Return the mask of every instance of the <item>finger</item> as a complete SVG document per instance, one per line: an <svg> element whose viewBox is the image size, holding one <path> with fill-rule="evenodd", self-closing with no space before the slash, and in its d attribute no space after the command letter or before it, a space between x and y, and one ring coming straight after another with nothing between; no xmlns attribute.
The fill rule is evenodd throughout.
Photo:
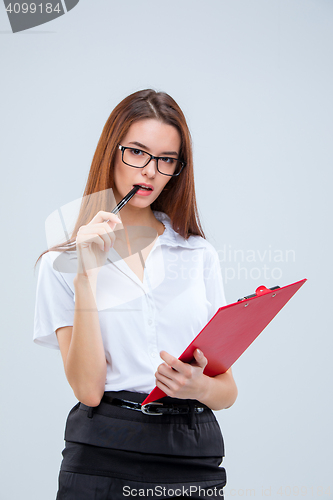
<svg viewBox="0 0 333 500"><path fill-rule="evenodd" d="M185 369L186 364L181 361L168 353L165 351L161 351L160 354L161 359L164 361L171 367L175 370L181 373L184 373L184 369L186 372L186 367Z"/></svg>
<svg viewBox="0 0 333 500"><path fill-rule="evenodd" d="M163 363L158 367L157 372L158 373L166 377L171 380L174 380L179 381L181 374L169 366L164 363Z"/></svg>
<svg viewBox="0 0 333 500"><path fill-rule="evenodd" d="M157 382L161 383L165 387L172 391L175 391L178 387L177 383L176 383L163 375L157 373L156 380L157 378Z"/></svg>
<svg viewBox="0 0 333 500"><path fill-rule="evenodd" d="M111 234L115 231L111 228L108 222L105 221L101 223L93 223L95 224L90 223L86 225L82 225L79 230L80 232L85 233L92 233L105 234L103 233Z"/></svg>
<svg viewBox="0 0 333 500"><path fill-rule="evenodd" d="M91 246L93 242L94 243L100 248L100 250L104 252L109 250L111 245L109 237L106 234L101 236L100 235L92 234L85 234L83 235L82 235L76 239L76 245L79 247L86 247Z"/></svg>
<svg viewBox="0 0 333 500"><path fill-rule="evenodd" d="M158 380L156 380L156 387L163 391L167 396L172 397L174 396L174 393L164 384Z"/></svg>
<svg viewBox="0 0 333 500"><path fill-rule="evenodd" d="M208 362L207 358L204 355L201 350L197 349L196 348L193 354L196 361L196 364L202 368L205 368Z"/></svg>
<svg viewBox="0 0 333 500"><path fill-rule="evenodd" d="M83 238L86 238L87 242L91 242L89 237L98 235L103 242L102 250L108 251L112 245L113 246L115 239L115 235L106 222L105 224L88 225L80 227L78 234L79 240L80 241L82 240L81 236L84 235Z"/></svg>
<svg viewBox="0 0 333 500"><path fill-rule="evenodd" d="M93 218L90 222L89 224L92 223L98 223L103 222L109 220L110 223L115 225L118 223L122 223L121 219L116 215L111 212L101 211L99 211Z"/></svg>
<svg viewBox="0 0 333 500"><path fill-rule="evenodd" d="M82 237L77 237L76 241L76 245L79 247L83 247L88 246L94 243L103 251L104 251L104 243L103 239L101 239L99 235L90 234L86 234Z"/></svg>
<svg viewBox="0 0 333 500"><path fill-rule="evenodd" d="M110 239L110 243L111 243L109 248L113 246L115 242L116 238L116 236L113 230L116 224L114 224L110 222L104 222L102 226L103 227L106 229L106 233L109 237ZM111 223L113 226L112 228L110 225Z"/></svg>

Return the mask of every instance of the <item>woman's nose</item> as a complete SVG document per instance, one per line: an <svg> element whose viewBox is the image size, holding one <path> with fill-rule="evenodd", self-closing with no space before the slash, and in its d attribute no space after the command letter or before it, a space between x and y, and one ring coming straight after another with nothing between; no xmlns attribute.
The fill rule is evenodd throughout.
<svg viewBox="0 0 333 500"><path fill-rule="evenodd" d="M148 164L144 167L142 169L142 174L146 173L145 174L149 177L151 178L155 177L155 176L157 172L157 161L159 160L151 159Z"/></svg>

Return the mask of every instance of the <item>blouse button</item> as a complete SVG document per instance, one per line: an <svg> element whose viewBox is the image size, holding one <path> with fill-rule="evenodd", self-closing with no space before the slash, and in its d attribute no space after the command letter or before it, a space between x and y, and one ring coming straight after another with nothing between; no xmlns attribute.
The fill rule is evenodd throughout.
<svg viewBox="0 0 333 500"><path fill-rule="evenodd" d="M156 353L155 352L151 352L151 357L155 358L156 357Z"/></svg>
<svg viewBox="0 0 333 500"><path fill-rule="evenodd" d="M152 325L153 322L151 318L149 319L148 320L148 325Z"/></svg>

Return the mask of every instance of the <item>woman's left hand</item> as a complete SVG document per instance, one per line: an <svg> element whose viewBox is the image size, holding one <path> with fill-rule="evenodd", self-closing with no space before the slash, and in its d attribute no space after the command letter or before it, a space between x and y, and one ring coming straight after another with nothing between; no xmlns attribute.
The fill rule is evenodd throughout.
<svg viewBox="0 0 333 500"><path fill-rule="evenodd" d="M183 399L195 399L200 400L203 396L205 389L207 376L202 374L207 364L208 360L200 350L196 349L194 352L195 361L190 364L181 361L165 351L160 351L160 357L166 362L159 365L155 374L156 380L156 386L165 392L168 396Z"/></svg>

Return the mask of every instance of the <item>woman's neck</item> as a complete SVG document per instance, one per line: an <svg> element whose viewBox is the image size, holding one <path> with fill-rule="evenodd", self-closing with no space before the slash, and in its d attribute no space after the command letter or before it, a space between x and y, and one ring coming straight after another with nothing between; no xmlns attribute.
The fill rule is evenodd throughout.
<svg viewBox="0 0 333 500"><path fill-rule="evenodd" d="M155 228L159 236L164 232L165 227L161 222L157 220L152 211L150 207L142 208L133 207L130 205L126 205L119 214L121 219L124 226L130 225L131 226L140 226ZM120 228L120 225L116 226Z"/></svg>

